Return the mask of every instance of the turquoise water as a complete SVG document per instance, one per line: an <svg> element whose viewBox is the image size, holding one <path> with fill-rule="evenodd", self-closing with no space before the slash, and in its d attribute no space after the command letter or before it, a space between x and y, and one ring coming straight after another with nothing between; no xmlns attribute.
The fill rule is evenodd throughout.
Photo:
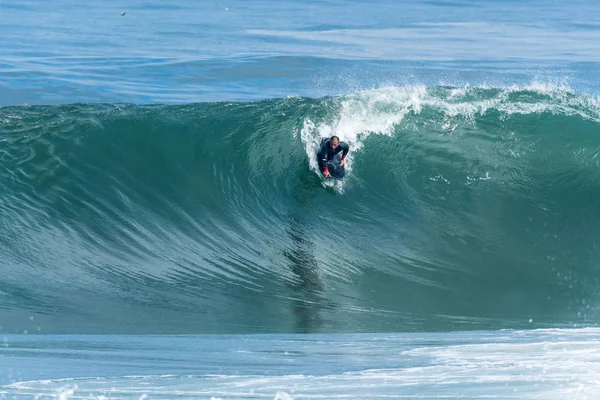
<svg viewBox="0 0 600 400"><path fill-rule="evenodd" d="M587 3L432 1L393 2L327 1L300 3L288 1L77 3L21 1L0 6L0 114L0 331L5 340L0 352L0 390L4 398L341 398L592 398L597 382L598 242L600 161L598 81L598 5ZM334 183L322 181L314 157L320 138L336 134L351 145L345 180Z"/></svg>
<svg viewBox="0 0 600 400"><path fill-rule="evenodd" d="M597 317L597 190L600 148L596 143L600 110L592 97L552 88L481 89L425 86L380 89L318 99L296 97L251 102L168 105L79 104L56 106L20 106L3 108L0 202L4 232L0 239L2 248L4 316L2 324L6 332L79 333L230 333L376 331L412 331L557 327L594 324ZM344 182L323 182L318 173L315 154L320 137L342 132L351 147Z"/></svg>

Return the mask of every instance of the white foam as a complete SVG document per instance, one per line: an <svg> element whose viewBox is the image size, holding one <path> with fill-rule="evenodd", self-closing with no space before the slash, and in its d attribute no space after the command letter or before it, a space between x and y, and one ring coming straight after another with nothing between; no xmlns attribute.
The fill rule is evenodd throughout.
<svg viewBox="0 0 600 400"><path fill-rule="evenodd" d="M537 400L594 399L600 388L600 330L592 328L575 330L563 329L461 333L375 336L365 335L345 337L332 335L333 342L303 340L297 343L303 355L299 362L313 353L315 362L326 353L341 362L333 367L315 368L314 374L299 374L286 367L287 373L259 375L255 372L249 374L169 375L136 375L108 378L79 378L22 382L0 387L0 397L11 398L15 396L66 399L72 398L103 399L113 398L166 399L176 397L181 399L270 398L277 400L332 398L362 399L391 397L432 399L441 398L508 398ZM291 351L281 357L273 353L266 361L264 352L258 351L251 371L259 371L261 361L272 367L288 360L295 353ZM294 350L293 341L273 338L264 344L268 349L285 343L287 349ZM344 359L353 360L357 355L363 359L363 368L350 367L344 371ZM382 368L372 368L373 365L386 365ZM348 352L350 346L355 350Z"/></svg>
<svg viewBox="0 0 600 400"><path fill-rule="evenodd" d="M398 87L393 86L361 91L333 98L332 102L338 107L332 119L314 122L311 118L305 118L300 134L301 139L304 144L311 168L316 173L320 175L315 155L322 137L339 136L341 140L349 144L351 149L346 164L346 172L351 175L354 153L361 150L366 138L373 134L393 136L397 126L411 113L419 115L425 106L441 112L449 119L442 124L441 128L451 133L458 126L453 120L458 116L464 121L473 121L475 117L493 109L501 113L500 119L515 114L537 114L545 112L567 115L576 115L589 120L600 122L600 101L598 97L576 95L563 80L555 82L535 81L527 85L513 85L497 89L482 86L476 87L469 86L444 88L440 87L428 88L422 85ZM538 97L531 98L527 92L536 93Z"/></svg>
<svg viewBox="0 0 600 400"><path fill-rule="evenodd" d="M68 387L60 389L58 392L58 399L61 400L67 400L72 396L73 396L78 387L77 385L73 385L72 387Z"/></svg>
<svg viewBox="0 0 600 400"><path fill-rule="evenodd" d="M413 112L418 114L421 110L421 105L428 97L426 86L409 86L407 87L387 87L374 90L367 90L339 97L333 101L338 101L338 111L333 121L314 122L309 118L305 119L300 133L301 139L304 144L309 161L311 169L320 175L316 157L321 138L336 135L350 146L350 152L346 160L346 174L351 175L353 160L353 153L361 149L364 141L371 134L393 135L395 126L401 122L408 113ZM343 190L342 182L337 182L338 189Z"/></svg>

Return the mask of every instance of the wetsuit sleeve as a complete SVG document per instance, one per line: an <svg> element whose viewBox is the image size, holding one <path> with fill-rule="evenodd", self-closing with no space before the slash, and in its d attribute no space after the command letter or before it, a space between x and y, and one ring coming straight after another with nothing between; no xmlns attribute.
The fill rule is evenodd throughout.
<svg viewBox="0 0 600 400"><path fill-rule="evenodd" d="M327 158L327 150L325 145L328 143L326 141L320 148L318 154L317 153L319 168L320 166L321 171L324 172L328 171L327 164L326 166Z"/></svg>
<svg viewBox="0 0 600 400"><path fill-rule="evenodd" d="M349 145L344 142L341 142L340 144L340 148L341 146L343 151L341 159L344 160L349 151Z"/></svg>

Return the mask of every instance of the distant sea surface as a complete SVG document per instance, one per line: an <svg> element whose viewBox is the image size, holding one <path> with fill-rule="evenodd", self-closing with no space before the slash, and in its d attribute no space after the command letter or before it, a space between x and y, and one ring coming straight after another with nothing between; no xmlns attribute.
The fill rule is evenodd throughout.
<svg viewBox="0 0 600 400"><path fill-rule="evenodd" d="M236 0L119 2L112 0L84 3L78 2L21 0L0 2L0 28L3 38L0 44L0 105L47 104L82 102L182 103L216 101L243 101L299 95L316 97L390 85L486 85L498 88L537 81L587 90L597 89L600 43L598 39L600 5L587 1L553 2L543 1L405 1L400 4L392 1L256 1Z"/></svg>
<svg viewBox="0 0 600 400"><path fill-rule="evenodd" d="M412 398L585 399L597 392L600 261L600 97L600 3L531 1L221 1L41 2L0 0L0 341L0 395L6 398ZM337 135L350 145L346 179L336 182L323 181L314 157L321 138Z"/></svg>

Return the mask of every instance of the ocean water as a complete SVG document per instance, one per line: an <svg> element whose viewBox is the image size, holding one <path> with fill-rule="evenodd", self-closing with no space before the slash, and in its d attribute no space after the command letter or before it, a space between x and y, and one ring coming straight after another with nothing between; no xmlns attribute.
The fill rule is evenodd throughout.
<svg viewBox="0 0 600 400"><path fill-rule="evenodd" d="M0 333L0 398L81 398L90 399L251 398L594 399L599 389L600 245L600 73L600 5L592 2L504 1L225 1L37 2L0 2ZM336 134L350 145L346 179L334 183L322 180L314 156L321 137Z"/></svg>
<svg viewBox="0 0 600 400"><path fill-rule="evenodd" d="M600 354L598 350L600 331L594 328L576 330L558 330L389 334L346 334L175 336L45 335L41 337L8 335L3 356L13 367L1 369L14 381L0 386L0 397L14 399L48 398L103 399L366 399L592 399L597 398Z"/></svg>

